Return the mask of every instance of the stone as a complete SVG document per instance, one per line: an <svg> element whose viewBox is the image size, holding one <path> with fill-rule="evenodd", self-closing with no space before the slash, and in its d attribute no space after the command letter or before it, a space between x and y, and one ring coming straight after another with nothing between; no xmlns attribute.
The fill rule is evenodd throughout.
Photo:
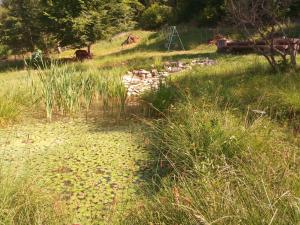
<svg viewBox="0 0 300 225"><path fill-rule="evenodd" d="M166 83L166 78L170 76L173 73L179 72L187 70L192 69L192 66L200 65L201 66L211 66L217 63L213 60L207 58L205 59L197 59L193 60L189 63L177 62L176 61L170 62L166 62L164 65L164 71L159 71L154 68L150 71L142 69L138 70L128 71L126 75L124 75L122 79L124 84L128 91L128 96L137 96L141 95L144 91L154 90L158 89L160 85Z"/></svg>

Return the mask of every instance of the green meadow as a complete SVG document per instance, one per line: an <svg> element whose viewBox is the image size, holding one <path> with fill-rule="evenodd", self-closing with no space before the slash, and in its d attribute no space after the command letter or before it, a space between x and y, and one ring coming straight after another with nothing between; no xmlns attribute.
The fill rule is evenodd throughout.
<svg viewBox="0 0 300 225"><path fill-rule="evenodd" d="M205 43L213 35L206 30L187 27L181 27L180 32L187 50L167 52L164 46L166 37L162 32L133 31L132 33L140 37L140 42L126 47L120 46L129 33L120 34L109 41L98 41L92 48L94 58L83 62L70 62L66 59L74 56L74 50L68 50L59 55L53 54L51 61L34 68L24 66L24 62L4 61L0 62L0 179L0 224L29 224L33 225L48 224L152 224L233 224L300 224L300 175L300 74L298 68L275 74L262 57L254 54L244 55L216 54L216 47ZM196 66L191 70L173 74L159 90L146 93L138 99L127 98L127 91L122 82L122 77L128 70L161 68L166 61L179 61L188 62L200 58L209 58L216 61L216 66Z"/></svg>

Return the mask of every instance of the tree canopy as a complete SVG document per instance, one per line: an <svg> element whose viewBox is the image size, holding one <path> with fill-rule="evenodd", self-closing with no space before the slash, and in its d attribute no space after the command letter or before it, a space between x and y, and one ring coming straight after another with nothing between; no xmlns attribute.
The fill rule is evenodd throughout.
<svg viewBox="0 0 300 225"><path fill-rule="evenodd" d="M31 51L37 48L42 49L47 49L52 48L57 45L64 46L79 47L90 46L98 40L108 38L112 35L119 32L132 29L137 26L148 29L156 29L165 24L170 24L175 25L192 21L201 26L215 26L226 17L226 13L225 5L228 0L2 0L0 8L0 40L1 44L7 46L16 54ZM290 0L293 2L287 12L289 16L298 17L300 6L300 0Z"/></svg>
<svg viewBox="0 0 300 225"><path fill-rule="evenodd" d="M21 53L34 50L35 45L40 45L43 41L43 30L39 18L39 0L3 0L0 12L0 42L10 47L11 50L15 53Z"/></svg>

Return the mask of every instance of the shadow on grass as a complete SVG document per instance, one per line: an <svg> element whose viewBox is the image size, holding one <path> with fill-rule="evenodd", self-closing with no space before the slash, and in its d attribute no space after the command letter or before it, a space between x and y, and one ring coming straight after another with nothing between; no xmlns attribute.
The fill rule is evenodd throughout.
<svg viewBox="0 0 300 225"><path fill-rule="evenodd" d="M97 58L100 59L106 57L110 57L119 56L127 54L132 54L136 52L154 52L152 51L161 52L167 52L166 44L167 42L167 35L162 32L156 32L147 37L147 39L142 40L141 43L132 48L123 49L118 52L112 53L112 54L99 57ZM206 44L213 36L213 31L210 29L184 28L180 28L179 31L182 40L186 50L191 50L200 45L201 44ZM171 51L178 51L183 50L179 48L176 48Z"/></svg>
<svg viewBox="0 0 300 225"><path fill-rule="evenodd" d="M24 60L20 60L18 59L16 60L4 60L0 61L0 72L7 72L13 70L21 70L25 68L25 65Z"/></svg>

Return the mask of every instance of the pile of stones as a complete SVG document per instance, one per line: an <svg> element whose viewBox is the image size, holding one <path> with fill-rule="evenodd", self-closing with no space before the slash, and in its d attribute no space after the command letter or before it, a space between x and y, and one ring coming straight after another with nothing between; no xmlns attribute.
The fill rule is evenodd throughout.
<svg viewBox="0 0 300 225"><path fill-rule="evenodd" d="M157 71L159 70L154 69L150 71L145 70L141 69L143 70L138 70L130 71L125 75L123 77L123 82L128 91L128 96L136 96L140 95L140 94L150 90L155 90L159 88L159 85L165 83L166 77L168 77L169 73L164 71L162 72Z"/></svg>
<svg viewBox="0 0 300 225"><path fill-rule="evenodd" d="M166 78L170 76L171 74L192 69L193 66L211 66L216 64L216 61L207 58L205 59L198 59L194 60L189 63L177 62L166 62L164 65L164 69L160 71L156 69L153 69L150 71L142 69L140 70L135 70L127 72L127 74L123 76L123 82L128 91L128 96L138 96L147 91L153 90L157 90L162 83L163 85L166 81Z"/></svg>
<svg viewBox="0 0 300 225"><path fill-rule="evenodd" d="M190 65L193 66L198 66L196 65L201 66L212 66L216 64L216 61L208 58L204 59L197 59L192 61Z"/></svg>

